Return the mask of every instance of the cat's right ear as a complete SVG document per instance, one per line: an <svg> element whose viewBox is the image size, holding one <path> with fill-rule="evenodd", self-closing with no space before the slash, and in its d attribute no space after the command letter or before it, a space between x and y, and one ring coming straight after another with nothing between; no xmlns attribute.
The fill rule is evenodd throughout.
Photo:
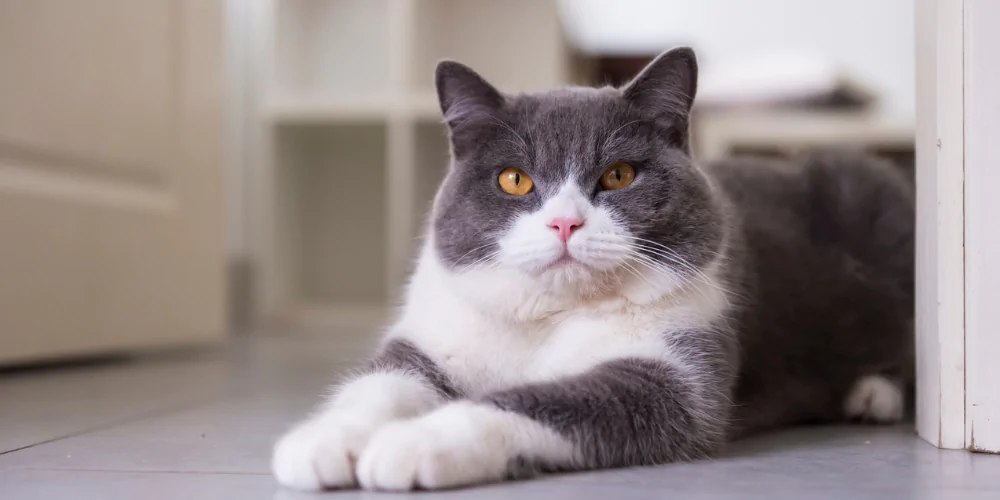
<svg viewBox="0 0 1000 500"><path fill-rule="evenodd" d="M689 117L697 89L698 65L694 51L686 46L664 52L647 65L635 78L622 89L622 96L629 102L651 114L661 123L676 133L676 140L686 148Z"/></svg>
<svg viewBox="0 0 1000 500"><path fill-rule="evenodd" d="M488 123L494 119L504 106L504 98L502 94L472 69L458 62L446 60L438 63L435 73L435 83L440 106L444 120L451 131L453 138L465 128L478 123Z"/></svg>

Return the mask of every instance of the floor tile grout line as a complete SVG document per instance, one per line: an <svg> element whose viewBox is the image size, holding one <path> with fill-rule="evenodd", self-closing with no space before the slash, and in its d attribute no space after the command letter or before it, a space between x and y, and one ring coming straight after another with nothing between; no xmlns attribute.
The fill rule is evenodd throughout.
<svg viewBox="0 0 1000 500"><path fill-rule="evenodd" d="M261 476L270 476L269 472L249 472L229 471L207 470L160 470L156 469L146 470L137 470L90 468L56 467L18 467L12 468L0 469L0 471L31 471L74 472L111 473L140 474L188 475L223 475L246 476L260 477Z"/></svg>
<svg viewBox="0 0 1000 500"><path fill-rule="evenodd" d="M204 398L186 403L150 411L89 427L83 429L15 448L10 450L0 451L0 457L35 447L96 432L107 430L120 426L181 412L217 402L231 399L238 396L224 396L220 398Z"/></svg>

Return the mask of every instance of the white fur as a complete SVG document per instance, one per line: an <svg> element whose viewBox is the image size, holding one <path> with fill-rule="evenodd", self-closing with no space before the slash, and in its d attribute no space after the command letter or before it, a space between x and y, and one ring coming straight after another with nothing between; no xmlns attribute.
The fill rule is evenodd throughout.
<svg viewBox="0 0 1000 500"><path fill-rule="evenodd" d="M387 422L425 413L442 403L442 397L417 377L399 373L376 373L359 378L349 383L313 416L297 426L277 442L272 460L272 471L281 484L298 489L311 490L353 486L355 482L354 463L376 430Z"/></svg>
<svg viewBox="0 0 1000 500"><path fill-rule="evenodd" d="M904 394L898 384L882 376L876 375L871 375L860 378L848 394L845 400L845 412L848 417L859 418L880 423L889 423L896 422L902 419L904 411Z"/></svg>
<svg viewBox="0 0 1000 500"><path fill-rule="evenodd" d="M418 345L446 370L465 392L476 395L524 383L580 373L604 361L629 356L662 359L674 358L665 339L672 331L705 325L716 317L725 305L725 298L718 288L700 284L680 295L663 297L652 303L638 304L621 297L589 300L571 300L548 296L543 290L529 299L541 305L546 315L530 320L509 319L500 309L505 305L498 301L494 311L469 307L473 297L457 293L449 287L447 271L433 257L422 260L410 299L402 320L394 331ZM552 302L565 300L560 312L551 312ZM501 277L491 284L498 289L507 285ZM684 368L683 360L675 360L679 367Z"/></svg>
<svg viewBox="0 0 1000 500"><path fill-rule="evenodd" d="M550 300L573 290L573 296L563 297L572 301L583 297L606 298L627 293L634 300L650 300L669 292L680 284L680 277L668 268L660 268L658 272L651 272L649 261L635 255L636 243L615 214L602 207L592 205L572 180L568 182L537 211L518 216L508 231L498 239L499 252L496 257L500 265L463 273L455 285L462 288L473 288L480 304L495 308L497 298L502 298L508 306L517 304L512 313L524 320L550 311L562 310L573 302L555 300L547 304L529 300L540 292L548 292ZM584 221L564 245L548 223L556 218L568 218ZM499 277L513 278L511 285L484 295L482 285L493 284ZM576 262L558 262L567 256Z"/></svg>
<svg viewBox="0 0 1000 500"><path fill-rule="evenodd" d="M506 476L510 462L519 457L542 459L551 464L570 463L576 459L573 445L552 431L528 418L486 406L465 402L448 405L417 419L394 422L383 427L372 439L358 462L357 478L363 488L383 490L408 490L416 488L438 489L501 480Z"/></svg>

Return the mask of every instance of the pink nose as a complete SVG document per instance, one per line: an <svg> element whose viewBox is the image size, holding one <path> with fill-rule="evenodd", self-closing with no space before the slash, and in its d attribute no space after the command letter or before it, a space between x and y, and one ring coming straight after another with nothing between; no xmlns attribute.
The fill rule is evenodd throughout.
<svg viewBox="0 0 1000 500"><path fill-rule="evenodd" d="M556 230L557 230L559 238L562 242L567 242L574 230L580 227L584 223L580 219L561 217L555 217L548 224L548 226Z"/></svg>

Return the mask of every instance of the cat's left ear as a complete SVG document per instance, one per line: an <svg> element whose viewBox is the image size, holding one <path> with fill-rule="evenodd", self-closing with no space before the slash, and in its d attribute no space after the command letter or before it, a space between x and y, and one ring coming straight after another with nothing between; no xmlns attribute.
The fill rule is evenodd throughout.
<svg viewBox="0 0 1000 500"><path fill-rule="evenodd" d="M660 120L680 129L686 135L688 117L697 91L698 66L694 51L688 47L681 47L664 52L647 65L635 78L622 89L622 95L626 100Z"/></svg>

